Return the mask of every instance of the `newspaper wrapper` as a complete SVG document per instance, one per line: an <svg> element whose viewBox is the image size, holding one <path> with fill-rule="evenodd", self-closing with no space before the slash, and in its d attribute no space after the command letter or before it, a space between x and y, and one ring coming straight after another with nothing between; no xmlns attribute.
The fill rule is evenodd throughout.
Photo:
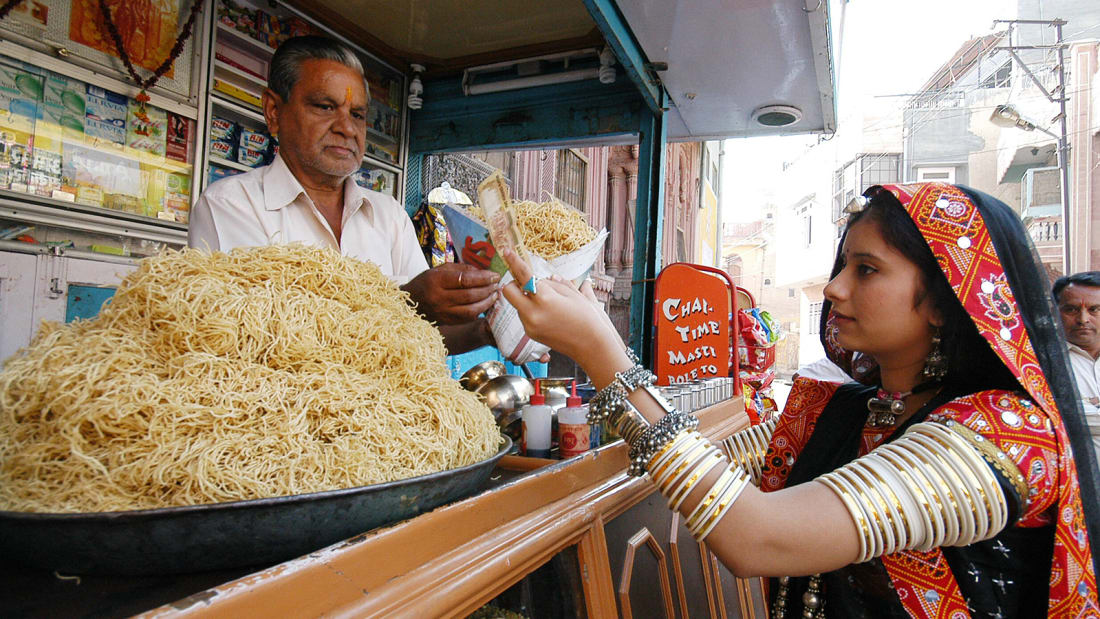
<svg viewBox="0 0 1100 619"><path fill-rule="evenodd" d="M502 258L498 255L485 226L463 209L448 204L444 208L444 215L461 262L502 274L501 286L513 280ZM516 309L501 296L487 315L498 350L515 363L525 363L537 360L551 349L526 335ZM579 286L588 275L604 246L608 233L606 229L600 231L594 240L577 250L549 261L530 253L526 257L535 277L545 278L555 274L572 281Z"/></svg>

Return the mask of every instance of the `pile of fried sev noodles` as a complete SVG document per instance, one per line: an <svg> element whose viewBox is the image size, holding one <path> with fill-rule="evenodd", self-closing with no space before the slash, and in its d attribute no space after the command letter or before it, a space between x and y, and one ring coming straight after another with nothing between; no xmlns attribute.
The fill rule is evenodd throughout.
<svg viewBox="0 0 1100 619"><path fill-rule="evenodd" d="M548 201L541 203L530 201L511 201L504 208L510 212L527 249L548 261L578 250L595 239L598 233L587 222L583 214L557 199L552 198ZM470 207L469 212L484 223L484 213L480 207Z"/></svg>
<svg viewBox="0 0 1100 619"><path fill-rule="evenodd" d="M375 484L450 469L483 460L497 451L501 436L489 410L448 375L441 334L417 315L406 296L373 265L340 256L336 252L295 245L235 250L228 254L186 250L143 260L95 319L63 325L45 322L31 344L6 362L0 375L0 509L36 512L94 512L157 508L279 496Z"/></svg>

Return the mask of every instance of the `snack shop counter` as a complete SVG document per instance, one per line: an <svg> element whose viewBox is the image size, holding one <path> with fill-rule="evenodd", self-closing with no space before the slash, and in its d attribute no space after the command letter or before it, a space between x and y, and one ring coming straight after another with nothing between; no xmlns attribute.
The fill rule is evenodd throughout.
<svg viewBox="0 0 1100 619"><path fill-rule="evenodd" d="M481 493L389 527L377 529L278 565L181 575L137 577L53 574L0 561L0 579L7 616L125 616L141 613L146 617L340 616L583 616L598 617L652 615L660 607L667 616L762 616L764 608L759 581L737 579L701 544L697 544L647 480L627 477L627 446L620 440L566 461L504 456ZM701 432L718 441L749 425L739 397L699 411Z"/></svg>

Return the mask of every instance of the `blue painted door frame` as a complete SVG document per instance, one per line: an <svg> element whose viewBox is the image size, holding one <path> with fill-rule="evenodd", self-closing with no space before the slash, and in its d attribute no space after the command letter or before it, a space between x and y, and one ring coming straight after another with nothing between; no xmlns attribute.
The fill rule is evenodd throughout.
<svg viewBox="0 0 1100 619"><path fill-rule="evenodd" d="M664 183L666 140L666 128L663 114L650 112L647 108L642 125L640 139L637 196L635 210L634 253L630 319L630 345L638 355L646 367L652 367L651 361L655 279L661 268L664 197Z"/></svg>
<svg viewBox="0 0 1100 619"><path fill-rule="evenodd" d="M664 117L666 95L614 0L582 0L621 64L619 79L610 85L591 80L474 96L464 96L459 77L424 81L424 107L411 113L406 186L406 209L413 214L422 200L422 166L424 154L449 151L554 147L560 145L639 143L639 171L634 234L634 266L631 299L630 344L648 366L650 362L654 280L660 268L663 217L666 132Z"/></svg>

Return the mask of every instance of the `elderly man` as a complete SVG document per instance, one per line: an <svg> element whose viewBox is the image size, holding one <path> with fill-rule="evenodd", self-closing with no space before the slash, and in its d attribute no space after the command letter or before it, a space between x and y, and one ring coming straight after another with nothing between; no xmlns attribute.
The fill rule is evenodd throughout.
<svg viewBox="0 0 1100 619"><path fill-rule="evenodd" d="M1094 445L1100 457L1100 271L1089 271L1059 278L1053 286L1053 295L1057 304L1068 343L1069 355Z"/></svg>
<svg viewBox="0 0 1100 619"><path fill-rule="evenodd" d="M263 94L263 111L270 133L278 138L280 150L271 165L213 183L198 199L192 210L189 238L190 246L225 251L235 247L297 242L333 248L344 255L375 263L408 293L426 318L437 322L452 355L493 343L486 321L476 318L493 304L499 275L465 265L449 264L429 270L403 206L388 195L363 189L350 177L358 170L364 155L369 96L362 65L351 50L327 37L306 36L288 39L272 57L267 90Z"/></svg>

